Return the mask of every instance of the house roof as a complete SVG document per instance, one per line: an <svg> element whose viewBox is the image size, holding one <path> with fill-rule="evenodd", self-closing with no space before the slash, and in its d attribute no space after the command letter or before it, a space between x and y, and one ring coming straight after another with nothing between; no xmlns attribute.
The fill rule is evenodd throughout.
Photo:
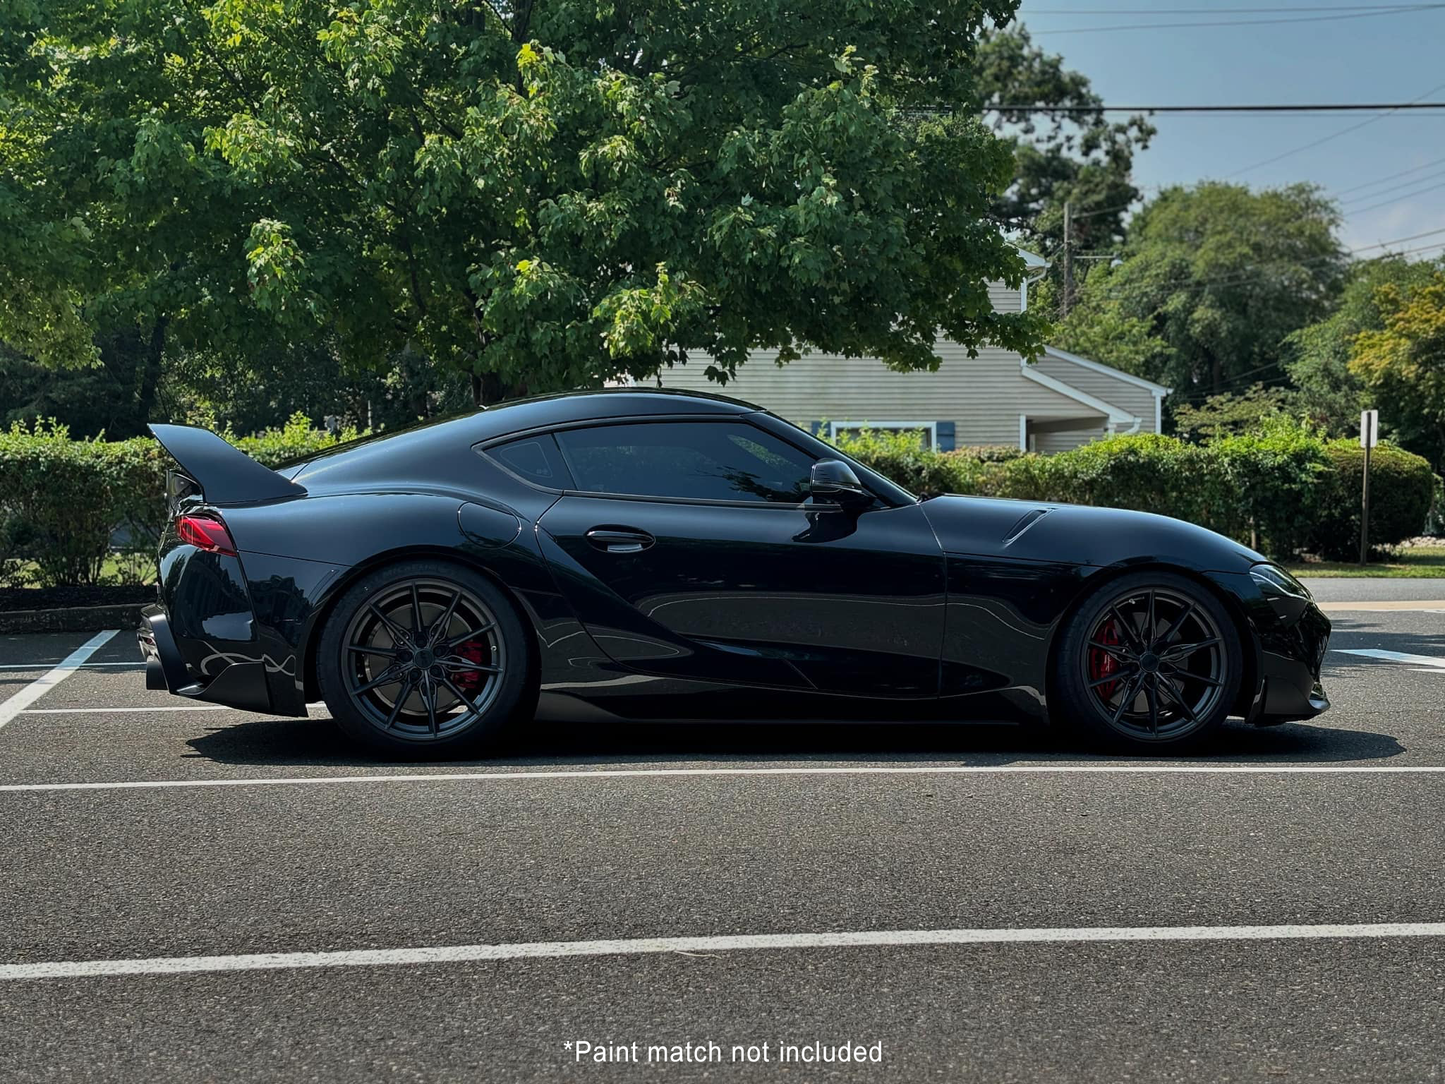
<svg viewBox="0 0 1445 1084"><path fill-rule="evenodd" d="M1171 393L1172 389L1072 353L1053 346L1045 346L1044 351L1046 356L1077 365L1133 385L1147 389L1159 399Z"/></svg>
<svg viewBox="0 0 1445 1084"><path fill-rule="evenodd" d="M1022 256L1026 264L1030 270L1044 269L1050 267L1050 261L1030 251L1016 247L1016 251Z"/></svg>

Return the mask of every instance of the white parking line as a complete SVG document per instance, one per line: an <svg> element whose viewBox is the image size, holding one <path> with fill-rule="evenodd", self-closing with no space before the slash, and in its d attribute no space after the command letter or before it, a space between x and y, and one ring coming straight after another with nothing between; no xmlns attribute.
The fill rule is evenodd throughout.
<svg viewBox="0 0 1445 1084"><path fill-rule="evenodd" d="M112 638L118 630L108 630L98 633L72 652L56 666L24 687L0 704L0 728L4 726L23 710L82 665L87 658Z"/></svg>
<svg viewBox="0 0 1445 1084"><path fill-rule="evenodd" d="M217 704L204 704L192 703L188 704L141 707L91 707L69 708L28 708L20 710L22 714L74 714L152 712L178 712L240 710Z"/></svg>
<svg viewBox="0 0 1445 1084"><path fill-rule="evenodd" d="M83 669L116 668L142 669L146 664L142 661L109 662L87 662L76 668ZM52 662L43 661L34 663L16 664L0 664L0 670L40 670L52 665ZM117 630L111 630L108 635L113 636Z"/></svg>
<svg viewBox="0 0 1445 1084"><path fill-rule="evenodd" d="M1032 943L1147 942L1416 938L1445 936L1444 922L1247 926L1039 928L903 930L683 937L469 945L394 949L250 954L80 961L63 961L0 965L0 981L360 966L387 966L589 956L871 947L902 947Z"/></svg>
<svg viewBox="0 0 1445 1084"><path fill-rule="evenodd" d="M1437 671L1445 667L1445 657L1414 654L1382 649L1332 649L1336 653L1396 662L1413 664Z"/></svg>
<svg viewBox="0 0 1445 1084"><path fill-rule="evenodd" d="M1431 775L1445 773L1445 765L1378 765L1252 764L1170 764L1160 765L1104 764L937 765L925 766L861 765L802 767L601 769L493 772L241 778L2 784L0 793L105 790L134 790L224 787L403 783L498 782L673 777L790 776L1079 774L1137 775Z"/></svg>

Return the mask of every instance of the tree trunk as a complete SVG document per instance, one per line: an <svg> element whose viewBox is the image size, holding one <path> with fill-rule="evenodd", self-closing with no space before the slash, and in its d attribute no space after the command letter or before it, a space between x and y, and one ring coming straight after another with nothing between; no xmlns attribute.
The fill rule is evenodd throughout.
<svg viewBox="0 0 1445 1084"><path fill-rule="evenodd" d="M160 379L168 318L163 315L157 318L141 361L141 371L137 395L137 417L139 430L143 432L154 408Z"/></svg>

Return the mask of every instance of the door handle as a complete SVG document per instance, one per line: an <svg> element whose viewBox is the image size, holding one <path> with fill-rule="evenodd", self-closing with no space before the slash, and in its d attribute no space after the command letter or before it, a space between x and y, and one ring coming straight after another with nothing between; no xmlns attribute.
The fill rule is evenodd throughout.
<svg viewBox="0 0 1445 1084"><path fill-rule="evenodd" d="M653 545L656 539L648 533L634 528L620 527L596 527L586 532L585 537L592 546L605 552L618 554L637 553Z"/></svg>

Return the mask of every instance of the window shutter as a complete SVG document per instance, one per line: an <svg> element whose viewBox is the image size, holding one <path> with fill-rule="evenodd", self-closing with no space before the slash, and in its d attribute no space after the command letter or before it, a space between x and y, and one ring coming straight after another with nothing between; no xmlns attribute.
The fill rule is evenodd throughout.
<svg viewBox="0 0 1445 1084"><path fill-rule="evenodd" d="M955 450L955 421L937 421L935 424L937 451L950 451Z"/></svg>
<svg viewBox="0 0 1445 1084"><path fill-rule="evenodd" d="M813 435L822 439L826 439L825 424L823 421L811 421L806 423L802 426Z"/></svg>

